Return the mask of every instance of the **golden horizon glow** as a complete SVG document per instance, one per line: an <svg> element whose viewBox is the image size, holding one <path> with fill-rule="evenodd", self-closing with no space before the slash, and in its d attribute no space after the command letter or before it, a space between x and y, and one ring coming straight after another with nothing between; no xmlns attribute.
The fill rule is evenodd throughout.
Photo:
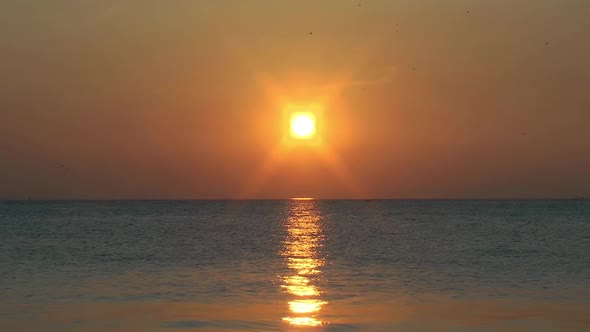
<svg viewBox="0 0 590 332"><path fill-rule="evenodd" d="M310 112L298 112L291 115L290 126L291 133L294 138L301 139L307 139L311 138L315 135L316 129L316 120L314 114Z"/></svg>
<svg viewBox="0 0 590 332"><path fill-rule="evenodd" d="M300 201L304 201L313 200L316 198L310 197L295 197L291 198L291 200Z"/></svg>

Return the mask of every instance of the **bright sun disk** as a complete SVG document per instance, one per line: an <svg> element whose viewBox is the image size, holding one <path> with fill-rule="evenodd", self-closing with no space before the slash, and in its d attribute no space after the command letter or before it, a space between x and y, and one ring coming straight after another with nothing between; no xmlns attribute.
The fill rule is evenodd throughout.
<svg viewBox="0 0 590 332"><path fill-rule="evenodd" d="M291 131L294 137L302 139L309 138L314 135L315 129L315 121L312 115L308 114L297 114L292 117L291 122Z"/></svg>

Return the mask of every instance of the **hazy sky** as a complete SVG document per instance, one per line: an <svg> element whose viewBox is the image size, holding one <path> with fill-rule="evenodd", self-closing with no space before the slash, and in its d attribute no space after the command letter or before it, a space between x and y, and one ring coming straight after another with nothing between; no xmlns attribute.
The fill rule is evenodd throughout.
<svg viewBox="0 0 590 332"><path fill-rule="evenodd" d="M590 196L590 1L584 0L363 0L234 1L76 0L6 0L0 2L0 198L192 198L279 197L502 198ZM284 129L282 109L285 103L321 103L325 109L322 124L325 149L311 146L280 147Z"/></svg>

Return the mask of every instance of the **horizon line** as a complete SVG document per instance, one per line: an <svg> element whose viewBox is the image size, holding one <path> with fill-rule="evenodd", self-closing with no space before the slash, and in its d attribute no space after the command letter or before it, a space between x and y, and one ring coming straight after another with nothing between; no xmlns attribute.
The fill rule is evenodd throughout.
<svg viewBox="0 0 590 332"><path fill-rule="evenodd" d="M590 200L590 199L582 196L568 197L524 198L496 198L492 197L486 198L325 198L303 197L269 198L41 198L37 199L29 198L0 198L0 201L34 201L38 202L43 201L90 201L154 201L241 201L307 201L311 200L322 201L419 201L417 200L429 201L492 201L545 200Z"/></svg>

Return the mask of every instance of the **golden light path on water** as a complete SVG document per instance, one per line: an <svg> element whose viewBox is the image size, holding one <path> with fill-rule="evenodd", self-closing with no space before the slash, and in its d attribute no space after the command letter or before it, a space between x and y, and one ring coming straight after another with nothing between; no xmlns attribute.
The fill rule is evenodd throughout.
<svg viewBox="0 0 590 332"><path fill-rule="evenodd" d="M282 253L286 260L288 266L292 271L291 275L283 276L283 288L290 297L288 304L290 315L282 319L293 326L306 327L317 327L327 322L322 321L319 314L323 306L328 303L322 299L322 292L315 283L321 276L320 268L325 262L319 258L318 250L320 249L323 238L323 233L320 223L321 219L317 209L317 202L310 200L291 200L289 211L289 217L286 223L288 235L284 242L284 249Z"/></svg>

